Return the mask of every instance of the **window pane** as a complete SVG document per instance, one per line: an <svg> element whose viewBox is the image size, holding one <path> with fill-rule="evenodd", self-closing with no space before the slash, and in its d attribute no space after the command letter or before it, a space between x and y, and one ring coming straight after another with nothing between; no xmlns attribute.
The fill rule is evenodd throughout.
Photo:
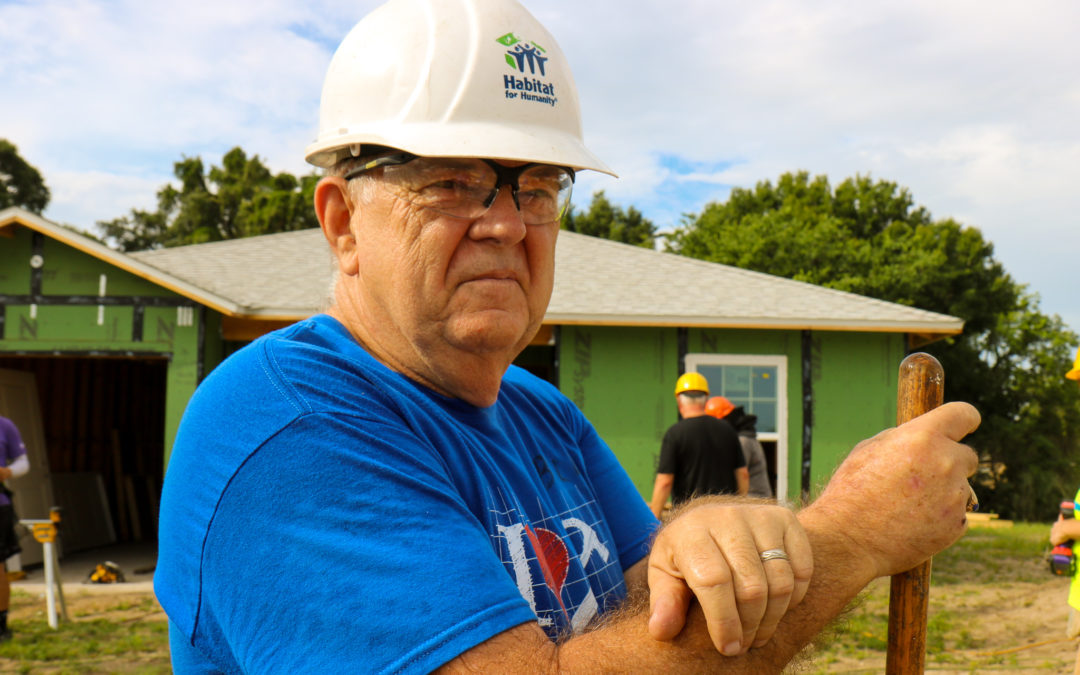
<svg viewBox="0 0 1080 675"><path fill-rule="evenodd" d="M752 396L756 399L764 398L769 399L776 399L777 367L766 367L756 366L751 368L751 378Z"/></svg>
<svg viewBox="0 0 1080 675"><path fill-rule="evenodd" d="M697 368L697 371L706 378L710 388L710 396L722 395L722 389L724 366L714 365L702 365Z"/></svg>
<svg viewBox="0 0 1080 675"><path fill-rule="evenodd" d="M734 402L737 398L745 400L750 398L750 366L725 366L723 369L723 389L722 394Z"/></svg>
<svg viewBox="0 0 1080 675"><path fill-rule="evenodd" d="M749 413L757 415L756 430L760 433L775 433L777 430L776 417L777 419L776 401L756 400L751 403Z"/></svg>

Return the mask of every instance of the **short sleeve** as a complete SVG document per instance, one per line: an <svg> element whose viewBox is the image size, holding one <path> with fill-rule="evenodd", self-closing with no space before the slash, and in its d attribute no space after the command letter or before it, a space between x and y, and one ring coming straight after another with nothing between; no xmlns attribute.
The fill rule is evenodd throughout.
<svg viewBox="0 0 1080 675"><path fill-rule="evenodd" d="M406 431L373 421L314 414L303 416L265 444L241 468L222 497L205 546L203 604L195 639L208 641L207 653L233 652L243 672L427 672L502 631L536 618L493 552L490 538L460 500L439 457ZM228 648L212 644L229 636Z"/></svg>

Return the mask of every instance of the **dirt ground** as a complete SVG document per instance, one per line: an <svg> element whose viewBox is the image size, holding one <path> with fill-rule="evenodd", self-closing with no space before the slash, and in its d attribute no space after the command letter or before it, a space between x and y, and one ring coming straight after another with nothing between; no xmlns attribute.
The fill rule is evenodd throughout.
<svg viewBox="0 0 1080 675"><path fill-rule="evenodd" d="M1015 673L1071 673L1077 652L1077 640L1065 636L1068 613L1066 602L1068 579L1048 576L1045 582L1032 583L960 584L932 588L930 614L945 606L955 617L943 652L928 648L925 672L938 674L1002 672ZM882 673L885 667L885 656L881 654L868 658L830 657L827 664L815 659L805 669L792 672L833 673ZM880 579L869 587L867 593L873 597L865 602L887 607L889 588L888 579ZM951 646L957 641L965 643L964 649Z"/></svg>
<svg viewBox="0 0 1080 675"><path fill-rule="evenodd" d="M1067 579L1048 577L1046 581L1034 583L960 584L932 588L931 615L941 607L947 607L954 621L944 652L928 651L926 672L938 674L1002 672L1015 673L1070 673L1076 655L1077 641L1065 638ZM108 594L75 592L66 596L68 611L74 622L105 618L115 623L129 625L133 622L165 622L166 618L150 592ZM90 660L80 659L73 672L127 673L168 671L167 645L163 643L157 651L129 656L103 656ZM833 651L826 660L816 658L791 672L804 673L884 673L884 654L875 652L860 658L838 656ZM45 622L44 599L24 596L12 603L12 621ZM72 672L71 665L35 663L28 672L26 662L0 658L0 673L17 672L51 673ZM888 580L882 579L869 586L862 607L872 608L887 606ZM955 647L956 642L963 642L964 648ZM964 634L961 640L956 639L957 632Z"/></svg>

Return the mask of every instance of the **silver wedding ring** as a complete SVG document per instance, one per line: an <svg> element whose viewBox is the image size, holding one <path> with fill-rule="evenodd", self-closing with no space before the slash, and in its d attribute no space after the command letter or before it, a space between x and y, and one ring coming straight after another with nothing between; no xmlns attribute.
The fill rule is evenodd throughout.
<svg viewBox="0 0 1080 675"><path fill-rule="evenodd" d="M780 560L789 561L789 557L783 549L769 549L760 553L760 558L763 563L771 560Z"/></svg>

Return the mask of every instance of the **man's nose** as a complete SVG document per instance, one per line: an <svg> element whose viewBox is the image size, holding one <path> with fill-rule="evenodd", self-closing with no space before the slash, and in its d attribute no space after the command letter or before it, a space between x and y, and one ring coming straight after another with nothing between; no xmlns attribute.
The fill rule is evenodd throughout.
<svg viewBox="0 0 1080 675"><path fill-rule="evenodd" d="M513 188L507 184L499 187L496 197L489 208L470 227L469 236L475 240L490 239L497 240L500 244L509 245L515 244L524 239L527 230L513 194Z"/></svg>

